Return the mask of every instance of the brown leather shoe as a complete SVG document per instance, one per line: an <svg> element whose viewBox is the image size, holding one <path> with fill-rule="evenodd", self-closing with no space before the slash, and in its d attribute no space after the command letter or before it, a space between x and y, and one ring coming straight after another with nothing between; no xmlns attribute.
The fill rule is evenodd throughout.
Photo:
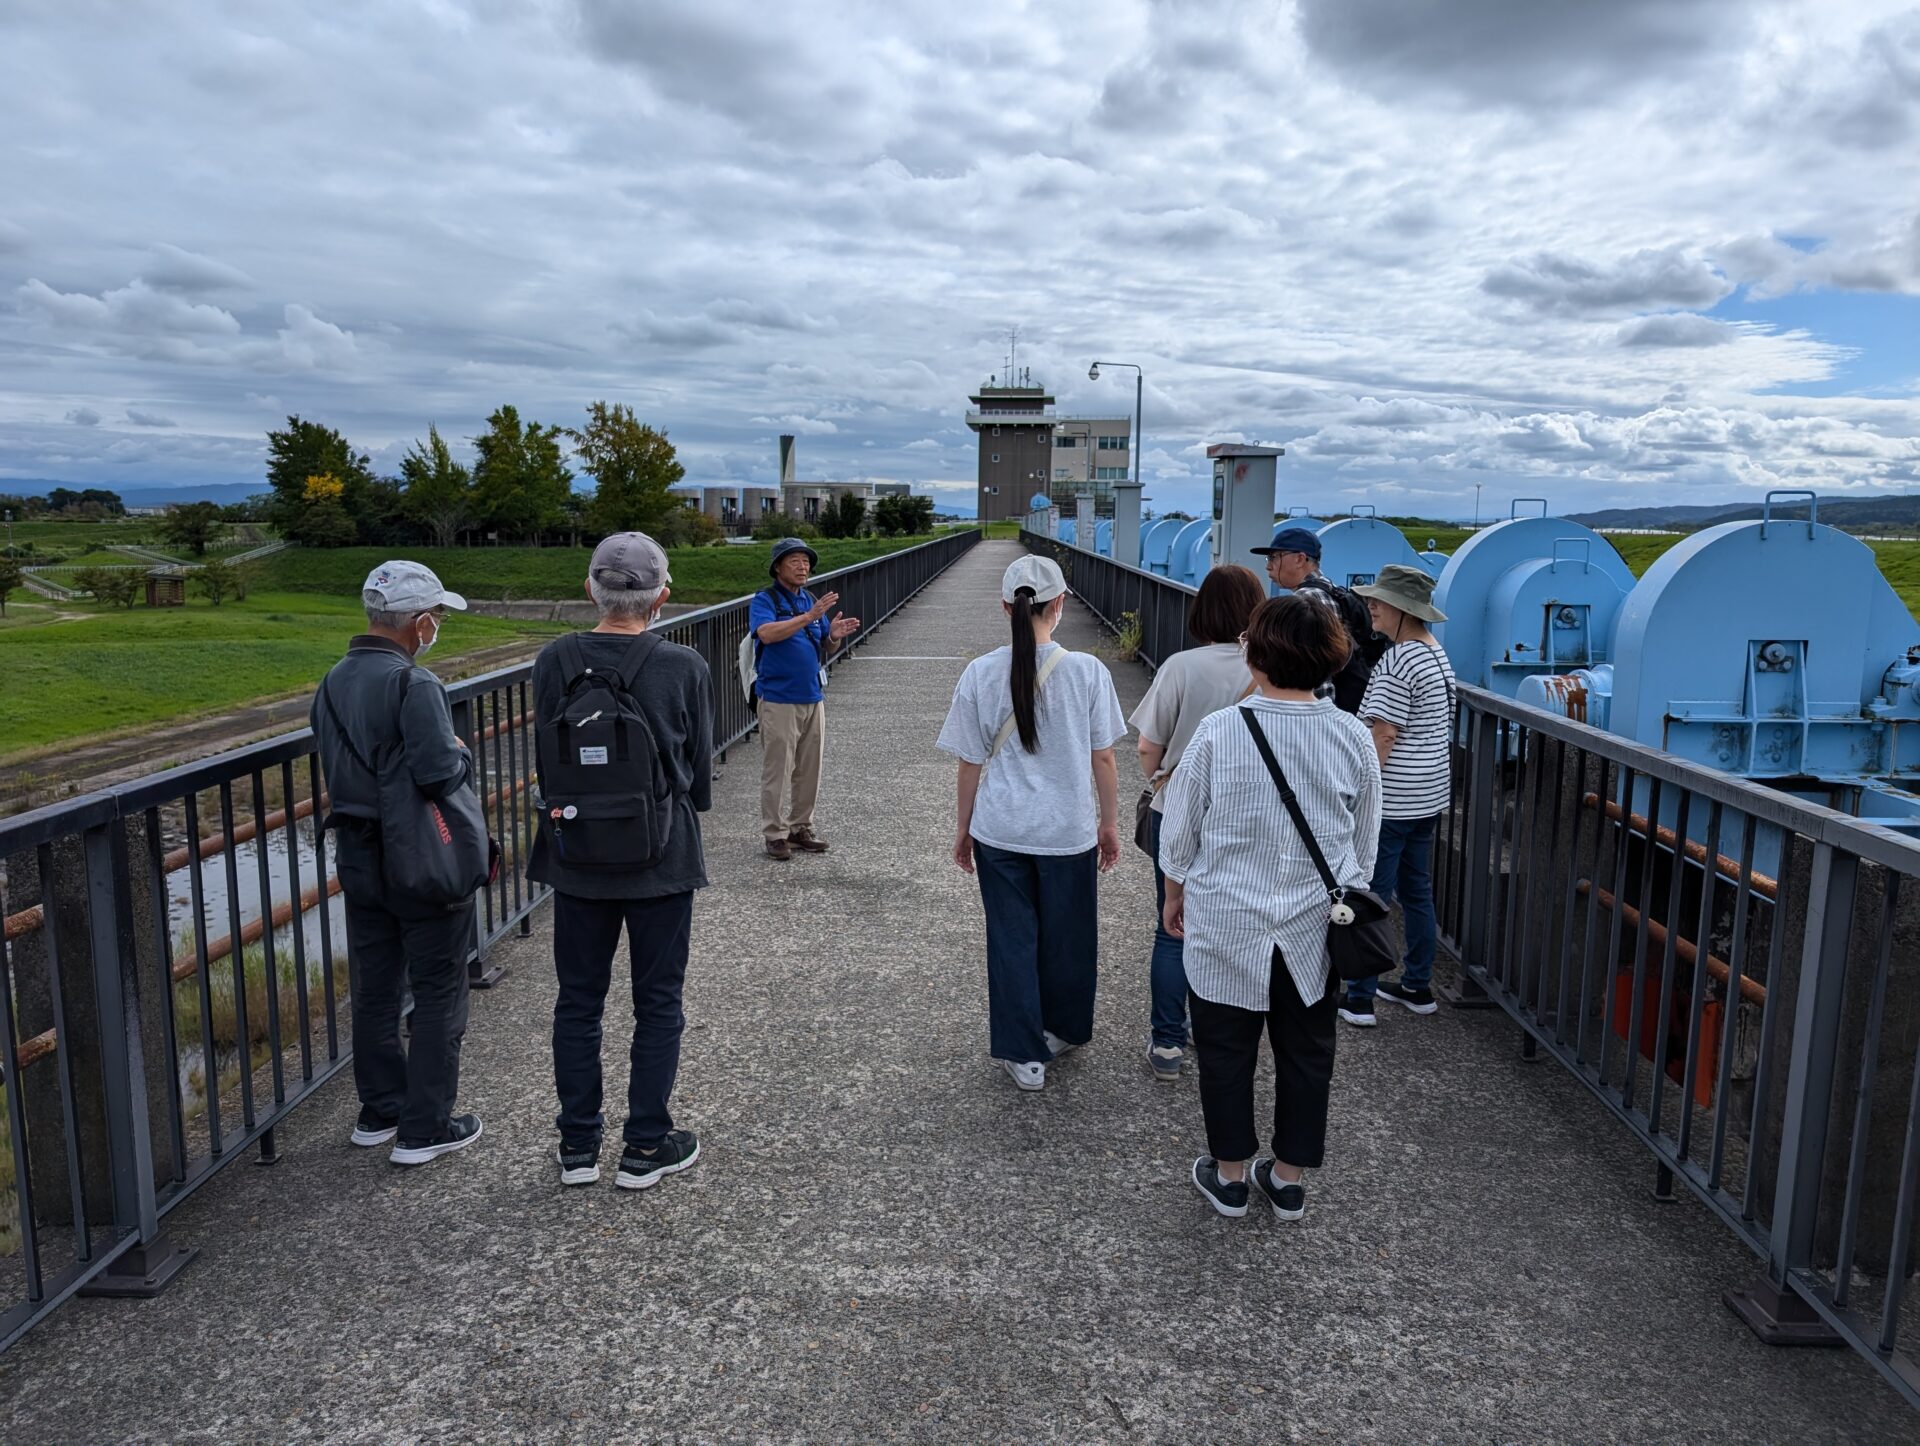
<svg viewBox="0 0 1920 1446"><path fill-rule="evenodd" d="M774 839L766 841L765 848L766 853L770 858L781 861L786 861L792 859L792 851L787 840L783 839Z"/></svg>
<svg viewBox="0 0 1920 1446"><path fill-rule="evenodd" d="M805 852L818 854L828 852L830 845L814 836L810 830L801 829L791 833L787 841L790 846Z"/></svg>

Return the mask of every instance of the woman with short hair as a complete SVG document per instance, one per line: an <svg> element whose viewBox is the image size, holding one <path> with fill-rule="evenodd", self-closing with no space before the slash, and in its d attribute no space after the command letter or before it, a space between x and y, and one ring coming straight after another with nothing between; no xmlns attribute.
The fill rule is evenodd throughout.
<svg viewBox="0 0 1920 1446"><path fill-rule="evenodd" d="M1138 754L1152 794L1148 841L1155 863L1156 902L1154 939L1150 959L1150 1020L1146 1059L1155 1079L1172 1083L1180 1079L1190 1041L1187 1017L1187 984L1180 940L1167 933L1161 915L1165 899L1164 877L1158 863L1167 783L1176 770L1192 735L1203 718L1246 697L1252 686L1240 641L1254 612L1266 598L1266 588L1249 568L1230 564L1211 568L1202 581L1187 615L1188 633L1200 644L1163 660L1144 699L1128 721L1139 733Z"/></svg>
<svg viewBox="0 0 1920 1446"><path fill-rule="evenodd" d="M1164 922L1169 933L1182 939L1209 1152L1195 1161L1190 1175L1203 1196L1223 1215L1242 1216L1256 1187L1283 1221L1305 1212L1303 1171L1323 1164L1334 1050L1336 991L1327 952L1328 892L1249 731L1257 727L1272 750L1335 877L1346 887L1363 888L1371 875L1380 807L1380 768L1366 727L1314 692L1348 658L1351 640L1334 609L1292 594L1262 603L1247 628L1246 659L1256 690L1244 705L1208 716L1196 728L1169 791L1159 859L1166 878ZM1254 1085L1262 1033L1269 1038L1276 1070L1272 1160L1257 1160Z"/></svg>
<svg viewBox="0 0 1920 1446"><path fill-rule="evenodd" d="M1010 644L973 660L961 676L937 746L959 758L955 864L979 879L986 919L991 1052L1024 1091L1044 1088L1048 1063L1091 1039L1097 970L1097 874L1111 869L1118 858L1116 743L1127 731L1111 677L1101 661L1053 642L1068 591L1060 567L1050 558L1028 554L1016 560L1003 574L1002 606L1012 626Z"/></svg>

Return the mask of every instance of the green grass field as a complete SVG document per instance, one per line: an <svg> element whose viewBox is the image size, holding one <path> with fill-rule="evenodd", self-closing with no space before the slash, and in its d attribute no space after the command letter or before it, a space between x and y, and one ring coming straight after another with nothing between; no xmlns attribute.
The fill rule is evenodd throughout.
<svg viewBox="0 0 1920 1446"><path fill-rule="evenodd" d="M259 586L281 592L322 593L356 601L364 578L379 563L397 554L431 566L448 588L477 599L581 599L590 551L586 548L408 548L397 551L360 547L322 550L294 548L259 561ZM711 604L747 595L766 584L771 544L671 549L672 597L676 603ZM891 539L820 540L812 543L820 558L820 572L836 569L930 540L923 536Z"/></svg>
<svg viewBox="0 0 1920 1446"><path fill-rule="evenodd" d="M364 624L357 597L332 598L255 592L245 602L229 602L217 609L197 599L184 608L105 610L90 604L65 609L89 615L73 621L16 622L0 635L0 756L16 755L70 740L165 721L176 721L310 688ZM464 616L451 620L428 662L438 666L467 652L523 639L534 641L567 630L560 624Z"/></svg>

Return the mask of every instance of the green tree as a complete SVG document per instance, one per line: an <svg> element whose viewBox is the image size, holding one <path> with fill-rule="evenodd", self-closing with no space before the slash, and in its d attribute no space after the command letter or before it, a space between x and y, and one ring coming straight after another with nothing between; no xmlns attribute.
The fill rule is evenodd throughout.
<svg viewBox="0 0 1920 1446"><path fill-rule="evenodd" d="M569 433L559 426L520 421L516 408L504 404L488 418L488 431L473 439L477 459L472 474L471 507L474 521L510 540L533 540L545 533L567 529L571 516L572 479L561 442Z"/></svg>
<svg viewBox="0 0 1920 1446"><path fill-rule="evenodd" d="M849 493L840 495L820 513L819 524L822 535L829 538L851 538L859 536L866 529L866 504L864 499Z"/></svg>
<svg viewBox="0 0 1920 1446"><path fill-rule="evenodd" d="M223 559L215 558L209 560L194 572L193 581L200 592L217 608L228 596L243 597L238 584L237 569Z"/></svg>
<svg viewBox="0 0 1920 1446"><path fill-rule="evenodd" d="M651 535L664 547L704 547L724 539L724 533L719 523L702 511L691 507L681 506L668 515Z"/></svg>
<svg viewBox="0 0 1920 1446"><path fill-rule="evenodd" d="M222 524L220 507L213 503L203 501L169 507L159 526L163 538L174 546L190 549L195 557L204 557L209 544L218 537Z"/></svg>
<svg viewBox="0 0 1920 1446"><path fill-rule="evenodd" d="M10 557L0 556L0 617L6 616L6 607L8 595L14 590L21 588L24 584L24 570L21 565Z"/></svg>
<svg viewBox="0 0 1920 1446"><path fill-rule="evenodd" d="M431 423L427 441L416 442L400 463L406 516L425 531L436 547L452 547L460 530L472 520L474 507L472 475L467 467L453 460L448 446Z"/></svg>
<svg viewBox="0 0 1920 1446"><path fill-rule="evenodd" d="M603 533L633 530L652 532L667 518L670 509L683 505L669 493L686 473L665 433L638 422L629 406L596 401L589 405L586 427L568 430L586 472L596 480L596 493L587 515L594 530Z"/></svg>
<svg viewBox="0 0 1920 1446"><path fill-rule="evenodd" d="M341 432L291 415L286 429L267 432L269 456L267 476L272 489L266 517L287 540L317 546L348 545L359 539L355 518L370 515L374 478L367 455L355 452ZM309 495L310 480L323 477L338 485L327 499ZM315 505L330 500L333 510Z"/></svg>
<svg viewBox="0 0 1920 1446"><path fill-rule="evenodd" d="M129 567L87 567L75 574L74 586L90 594L98 601L131 609L139 599L143 589L143 576L140 569Z"/></svg>
<svg viewBox="0 0 1920 1446"><path fill-rule="evenodd" d="M892 536L930 533L933 528L934 504L930 497L890 495L879 499L875 506L875 524L884 535Z"/></svg>

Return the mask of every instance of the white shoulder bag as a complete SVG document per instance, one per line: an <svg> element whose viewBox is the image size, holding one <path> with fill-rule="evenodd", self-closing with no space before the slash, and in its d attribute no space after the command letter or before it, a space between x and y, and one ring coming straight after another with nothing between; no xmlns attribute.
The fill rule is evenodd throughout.
<svg viewBox="0 0 1920 1446"><path fill-rule="evenodd" d="M1015 731L1017 719L1011 711L994 738L987 762L991 762ZM1037 699L1039 690L1053 670L1068 653L1067 648L1061 647L1040 666L1035 679L1035 691Z"/></svg>

